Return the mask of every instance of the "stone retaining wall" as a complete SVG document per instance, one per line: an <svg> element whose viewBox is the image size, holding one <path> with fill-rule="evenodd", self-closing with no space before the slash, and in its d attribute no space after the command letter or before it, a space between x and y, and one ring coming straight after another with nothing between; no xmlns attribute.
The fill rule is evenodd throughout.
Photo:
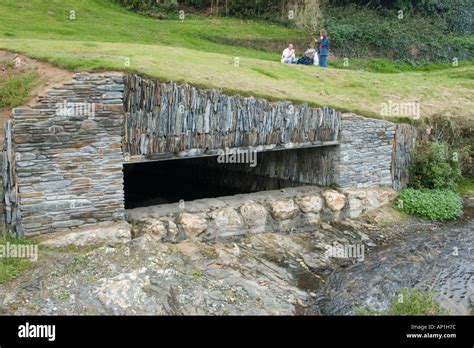
<svg viewBox="0 0 474 348"><path fill-rule="evenodd" d="M344 188L351 188L386 187L398 189L406 187L408 180L408 167L410 160L410 152L413 146L416 135L413 127L403 124L397 124L383 120L373 119L350 114L342 114L342 123L341 134L339 145L314 148L258 153L257 158L258 167L252 168L248 165L238 165L220 164L213 158L204 161L200 159L190 160L189 167L195 170L209 171L209 180L217 185L226 185L230 187L244 187L246 191L267 190L306 185L333 186Z"/></svg>
<svg viewBox="0 0 474 348"><path fill-rule="evenodd" d="M49 232L66 230L72 227L82 227L103 222L124 221L124 199L122 166L123 162L122 145L123 115L123 74L96 75L86 74L78 74L71 82L50 90L31 108L18 108L13 110L13 114L7 125L8 132L5 151L4 176L6 215L6 221L12 234L29 236Z"/></svg>
<svg viewBox="0 0 474 348"><path fill-rule="evenodd" d="M388 121L366 118L352 114L344 114L342 118L342 129L340 143L334 165L334 184L340 187L348 188L346 187L364 188L377 186L386 187L393 187L392 178L392 156L395 133L397 126L396 124Z"/></svg>
<svg viewBox="0 0 474 348"><path fill-rule="evenodd" d="M208 156L225 146L238 148L249 147L264 152L257 168L214 163L206 169L220 171L209 180L225 180L215 184L243 187L248 191L254 191L307 185L336 186L341 188L402 187L407 183L407 169L414 131L407 126L346 114L324 107L297 106L288 102L270 103L264 100L224 95L215 90L199 90L193 87L147 80L137 75L109 74L78 74L69 82L46 92L33 107L14 109L11 119L7 121L3 166L3 177L5 216L7 227L12 234L29 236L52 232L62 232L106 222L124 221L123 167L134 153L146 160L157 160L154 156L168 155L173 157L183 151L192 157ZM305 215L300 219L296 218L279 220L269 200L272 194L278 196L277 192L265 192L265 209L270 216L267 227L282 230L285 225L304 228L307 221L316 219L315 213L307 213L295 202L296 216ZM211 224L235 217L235 226L223 223L232 235L234 226L237 230L245 214L239 210L234 216L228 211L205 219L212 238L217 236ZM181 216L180 220L168 221L167 234L186 217ZM352 210L348 212L335 211L329 217L354 216ZM324 221L325 217L325 209L317 215ZM261 207L251 206L257 212Z"/></svg>
<svg viewBox="0 0 474 348"><path fill-rule="evenodd" d="M313 186L308 186L274 191L270 191L212 199L207 199L190 202L130 210L126 211L126 218L132 225L136 234L149 232L168 242L177 242L187 239L196 239L204 241L214 242L234 237L241 237L249 233L304 231L314 231L321 222L331 222L358 217L362 214L391 203L396 198L396 192L390 189L365 189L327 190Z"/></svg>
<svg viewBox="0 0 474 348"><path fill-rule="evenodd" d="M131 156L141 156L152 159L156 156L198 157L202 155L211 154L216 150L226 148L253 148L267 150L277 148L300 148L338 141L341 123L341 113L328 107L310 107L306 104L296 105L290 102L270 102L266 100L249 97L233 96L226 95L215 89L201 90L189 85L179 85L173 82L167 83L146 79L134 74L127 74L125 80L125 90L124 103L127 112L124 133L124 151Z"/></svg>

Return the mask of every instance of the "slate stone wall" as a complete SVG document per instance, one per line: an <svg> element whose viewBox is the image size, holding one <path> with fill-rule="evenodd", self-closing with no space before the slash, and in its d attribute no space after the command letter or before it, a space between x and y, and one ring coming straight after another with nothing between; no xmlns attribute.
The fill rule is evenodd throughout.
<svg viewBox="0 0 474 348"><path fill-rule="evenodd" d="M207 177L208 182L224 187L241 188L245 192L252 192L300 186L304 185L335 186L343 188L359 188L382 187L398 189L405 188L408 182L408 168L410 161L410 154L416 138L416 132L413 126L402 124L397 124L387 121L367 118L345 113L342 117L341 136L339 140L339 145L291 150L266 152L257 154L257 165L254 169L248 164L218 164L216 158L198 159L192 159L183 164L183 170L192 173L200 173L199 177Z"/></svg>
<svg viewBox="0 0 474 348"><path fill-rule="evenodd" d="M98 75L78 74L71 82L50 90L31 108L17 108L8 122L5 149L4 175L6 191L6 221L12 233L16 235L33 235L49 232L66 230L73 227L81 227L103 222L119 221L124 219L124 199L122 166L123 162L122 145L123 115L123 74Z"/></svg>
<svg viewBox="0 0 474 348"><path fill-rule="evenodd" d="M393 187L392 174L392 156L395 140L396 124L388 121L367 118L351 114L344 114L342 118L342 129L340 143L336 156L334 164L334 184L340 187L346 188L350 187L359 188L364 188L377 186L384 187Z"/></svg>
<svg viewBox="0 0 474 348"><path fill-rule="evenodd" d="M325 107L310 107L306 105L295 105L289 102L280 102L272 103L266 100L236 96L228 96L215 89L201 90L191 86L149 80L133 74L127 74L125 80L125 96L124 101L127 112L124 133L124 150L131 156L143 156L151 159L158 156L198 157L202 155L211 155L219 149L228 148L254 147L264 150L277 147L288 148L311 146L327 142L338 142L341 123L341 114L333 109Z"/></svg>
<svg viewBox="0 0 474 348"><path fill-rule="evenodd" d="M135 75L111 74L77 74L71 82L50 90L31 107L14 109L11 119L7 121L3 166L4 208L7 226L12 234L30 236L50 232L67 231L72 228L92 226L98 223L124 220L123 166L128 157L136 155L153 160L153 156L162 155L175 156L185 152L184 157L207 156L224 147L235 148L253 147L262 151L280 148L285 150L263 153L254 172L247 166L236 167L214 163L206 168L213 170L228 171L228 176L221 172L214 177L230 179L217 184L234 185L248 185L247 191L267 190L304 185L338 186L342 188L392 187L401 188L406 185L409 154L416 134L411 127L349 114L343 115L329 108L311 108L305 105L296 106L286 102L272 103L252 98L226 96L215 90L199 90L193 87L147 80ZM304 148L316 145L328 145L320 148Z"/></svg>

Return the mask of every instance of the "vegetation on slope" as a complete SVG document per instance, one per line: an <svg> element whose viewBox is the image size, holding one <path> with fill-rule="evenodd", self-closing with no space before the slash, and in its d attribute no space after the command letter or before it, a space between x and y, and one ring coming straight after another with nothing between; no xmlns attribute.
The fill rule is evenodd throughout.
<svg viewBox="0 0 474 348"><path fill-rule="evenodd" d="M361 316L377 316L381 315L398 316L422 316L445 315L449 314L446 310L442 308L440 304L434 297L433 293L429 292L423 292L417 289L409 288L400 288L397 293L397 295L392 298L389 308L384 313L367 307L359 308L355 308L355 314Z"/></svg>
<svg viewBox="0 0 474 348"><path fill-rule="evenodd" d="M16 277L31 265L31 261L29 259L21 258L8 258L3 255L7 253L6 249L10 247L11 244L18 245L27 245L31 244L31 241L24 239L17 239L6 235L0 232L0 247L2 250L2 257L0 257L0 285Z"/></svg>
<svg viewBox="0 0 474 348"><path fill-rule="evenodd" d="M471 14L474 9L474 1L470 0L443 1L439 0L417 1L408 0L386 1L362 0L358 1L296 0L229 0L225 1L207 0L164 0L160 1L116 0L127 8L149 16L160 18L176 17L179 10L190 11L198 11L216 16L229 16L245 18L261 19L304 30L311 36L317 36L321 27L328 29L332 40L333 52L339 56L349 58L387 57L415 65L431 62L450 62L454 59L472 59L474 52L474 37L469 35ZM234 38L233 44L268 49L279 49L283 42ZM229 37L213 36L222 42L229 42Z"/></svg>
<svg viewBox="0 0 474 348"><path fill-rule="evenodd" d="M230 40L283 41L304 37L304 32L277 25L253 20L191 16L161 21L131 12L114 2L105 0L51 1L3 0L0 4L2 19L0 23L0 47L25 54L73 70L130 70L161 79L192 83L197 86L219 88L225 92L310 103L314 105L325 105L370 116L380 116L383 105L389 102L414 102L420 104L423 117L436 115L468 117L474 114L474 102L472 96L474 65L464 61L458 66L430 72L410 71L408 66L398 67L383 59L370 63L360 60L349 60L349 65L340 60L333 63L342 69L323 70L316 67L296 66L282 66L279 62L279 54L245 47L225 44L215 38L224 36ZM350 69L355 68L372 69L404 72L394 74L384 74Z"/></svg>

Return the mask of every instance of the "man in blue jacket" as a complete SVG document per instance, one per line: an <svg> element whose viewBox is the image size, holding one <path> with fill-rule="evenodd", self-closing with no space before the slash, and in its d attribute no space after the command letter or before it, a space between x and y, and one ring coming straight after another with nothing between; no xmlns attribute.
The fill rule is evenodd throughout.
<svg viewBox="0 0 474 348"><path fill-rule="evenodd" d="M320 67L327 68L327 61L329 54L330 48L330 44L329 39L327 35L327 33L325 29L321 29L320 32L320 38L319 43L318 50L320 61L319 63Z"/></svg>

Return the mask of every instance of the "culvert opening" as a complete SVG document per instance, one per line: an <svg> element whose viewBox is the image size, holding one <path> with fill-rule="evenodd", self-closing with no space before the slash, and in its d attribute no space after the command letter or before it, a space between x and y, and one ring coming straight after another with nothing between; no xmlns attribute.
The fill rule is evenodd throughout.
<svg viewBox="0 0 474 348"><path fill-rule="evenodd" d="M334 147L321 147L301 149L263 152L257 154L255 165L251 163L219 163L218 157L203 157L188 159L178 159L126 164L124 169L125 209L132 209L180 202L182 200L189 201L265 191L305 185L331 185L332 176L331 166Z"/></svg>
<svg viewBox="0 0 474 348"><path fill-rule="evenodd" d="M201 166L205 166L212 158L204 158L199 160L193 159L171 160L166 161L139 163L124 166L125 188L125 205L126 209L131 209L179 202L180 200L191 201L204 198L210 198L233 195L240 193L250 193L243 190L225 186L221 184L212 183L209 179L210 174L201 169Z"/></svg>

